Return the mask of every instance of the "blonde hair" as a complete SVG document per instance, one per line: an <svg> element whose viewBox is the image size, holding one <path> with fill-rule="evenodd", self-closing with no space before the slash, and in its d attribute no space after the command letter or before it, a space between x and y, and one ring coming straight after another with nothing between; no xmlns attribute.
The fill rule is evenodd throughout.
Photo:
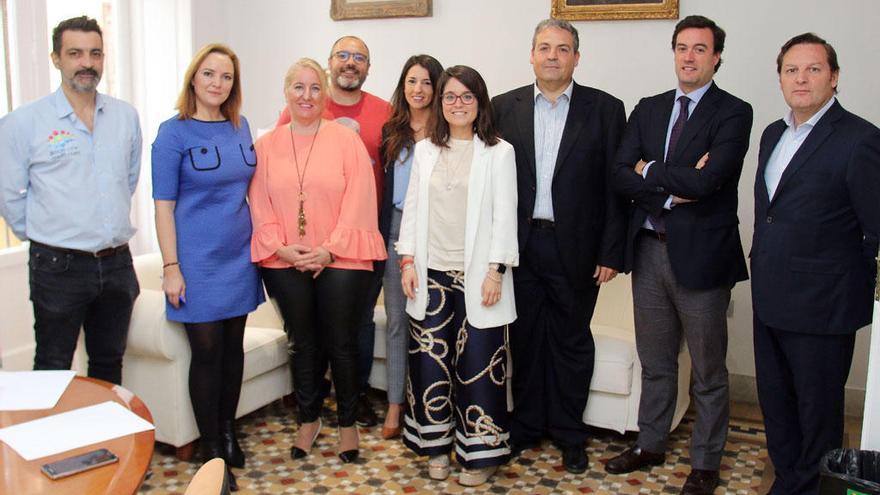
<svg viewBox="0 0 880 495"><path fill-rule="evenodd" d="M238 57L228 46L221 44L208 44L201 48L195 55L185 72L183 87L179 95L175 108L178 112L178 119L182 120L192 118L196 112L196 100L192 82L197 71L209 54L218 53L229 57L233 65L233 84L228 97L220 106L221 113L236 127L240 127L240 112L242 100L240 77L240 66Z"/></svg>
<svg viewBox="0 0 880 495"><path fill-rule="evenodd" d="M285 75L283 88L285 92L290 85L295 74L303 69L308 69L312 70L316 73L321 89L322 94L327 96L329 83L326 71L324 69L320 64L313 59L304 57L299 59L289 67Z"/></svg>

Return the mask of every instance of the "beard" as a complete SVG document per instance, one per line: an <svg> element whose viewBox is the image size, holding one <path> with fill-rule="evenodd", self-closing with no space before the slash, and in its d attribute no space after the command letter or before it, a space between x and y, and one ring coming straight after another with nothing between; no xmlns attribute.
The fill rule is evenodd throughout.
<svg viewBox="0 0 880 495"><path fill-rule="evenodd" d="M335 78L336 86L340 89L348 91L354 91L359 89L362 85L365 79L362 74L357 68L356 66L344 66L340 68L339 72L335 74ZM347 70L353 70L357 73L352 77L342 73Z"/></svg>
<svg viewBox="0 0 880 495"><path fill-rule="evenodd" d="M95 90L100 81L100 74L96 71L92 69L85 69L76 72L69 82L70 87L79 92L90 92ZM89 82L82 82L76 78L80 75L90 75L94 77Z"/></svg>
<svg viewBox="0 0 880 495"><path fill-rule="evenodd" d="M362 77L357 77L353 79L348 78L342 75L338 75L336 79L336 84L338 88L349 91L354 91L359 89L362 85L364 81Z"/></svg>

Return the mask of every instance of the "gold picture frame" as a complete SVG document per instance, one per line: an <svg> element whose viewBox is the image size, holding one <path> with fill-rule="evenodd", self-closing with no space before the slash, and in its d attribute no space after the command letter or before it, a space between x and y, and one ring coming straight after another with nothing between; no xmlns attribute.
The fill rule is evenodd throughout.
<svg viewBox="0 0 880 495"><path fill-rule="evenodd" d="M333 20L369 19L378 18L405 17L430 17L432 13L432 0L331 0L330 15Z"/></svg>
<svg viewBox="0 0 880 495"><path fill-rule="evenodd" d="M551 17L570 21L585 20L616 20L639 19L677 19L679 15L679 0L636 0L632 1L622 0L551 0Z"/></svg>

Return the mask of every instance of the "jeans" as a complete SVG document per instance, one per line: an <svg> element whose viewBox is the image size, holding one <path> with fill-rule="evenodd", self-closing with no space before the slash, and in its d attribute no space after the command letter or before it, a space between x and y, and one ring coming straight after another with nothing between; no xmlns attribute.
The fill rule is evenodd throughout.
<svg viewBox="0 0 880 495"><path fill-rule="evenodd" d="M29 264L30 296L33 305L36 348L34 370L70 369L81 326L83 328L88 359L88 376L117 384L121 383L122 363L133 304L139 293L139 286L133 269L131 255L127 248L105 257L73 254L64 250L31 243Z"/></svg>

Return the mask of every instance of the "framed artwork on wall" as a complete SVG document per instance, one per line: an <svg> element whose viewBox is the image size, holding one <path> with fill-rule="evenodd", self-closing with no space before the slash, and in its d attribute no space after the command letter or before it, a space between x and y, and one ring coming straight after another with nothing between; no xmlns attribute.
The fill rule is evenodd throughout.
<svg viewBox="0 0 880 495"><path fill-rule="evenodd" d="M331 0L330 16L334 20L366 19L375 18L408 17L430 17L432 13L432 0Z"/></svg>
<svg viewBox="0 0 880 495"><path fill-rule="evenodd" d="M679 15L679 0L551 0L551 17L570 21L583 20L613 20L636 19L677 19Z"/></svg>

